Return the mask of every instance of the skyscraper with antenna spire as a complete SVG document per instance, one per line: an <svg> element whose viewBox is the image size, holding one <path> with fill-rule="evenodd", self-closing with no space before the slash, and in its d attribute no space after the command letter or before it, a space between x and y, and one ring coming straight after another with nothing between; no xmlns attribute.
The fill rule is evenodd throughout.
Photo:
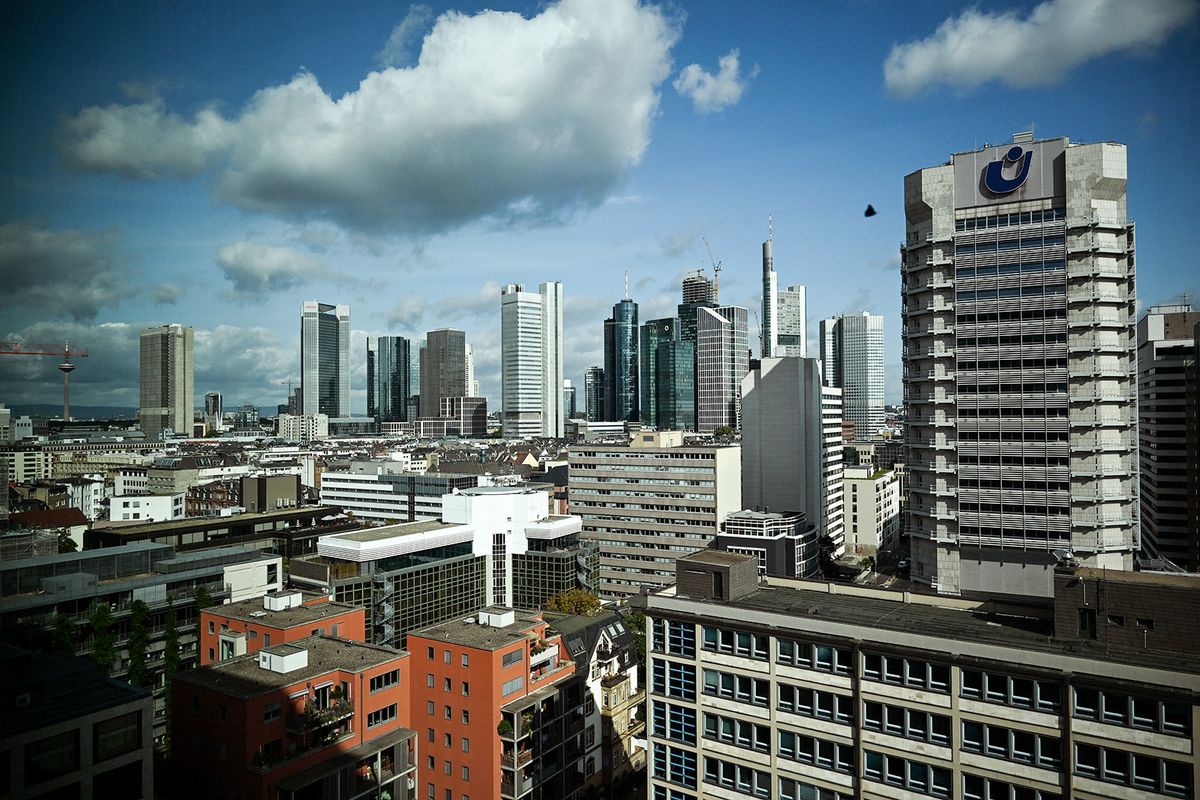
<svg viewBox="0 0 1200 800"><path fill-rule="evenodd" d="M638 378L639 361L638 306L628 295L628 271L625 275L625 297L613 306L612 317L604 322L604 377L603 410L605 421L638 421L640 417Z"/></svg>
<svg viewBox="0 0 1200 800"><path fill-rule="evenodd" d="M768 216L768 236L762 247L762 269L763 273L760 352L763 357L806 357L807 343L806 288L801 285L788 286L785 290L779 290L777 274L774 269L773 252L773 218Z"/></svg>

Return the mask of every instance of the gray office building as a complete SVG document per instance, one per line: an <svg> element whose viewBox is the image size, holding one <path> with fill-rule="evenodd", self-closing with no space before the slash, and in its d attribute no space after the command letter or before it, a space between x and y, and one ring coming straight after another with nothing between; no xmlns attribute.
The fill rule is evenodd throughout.
<svg viewBox="0 0 1200 800"><path fill-rule="evenodd" d="M943 165L918 170L905 177L906 241L901 250L904 376L908 412L907 465L913 579L946 594L1027 599L1051 597L1054 564L1064 560L1105 569L1130 569L1139 546L1134 313L1134 228L1126 213L1126 146L1116 143L1074 144L1065 138L1033 141L1032 134L1017 134L1012 144L955 154Z"/></svg>
<svg viewBox="0 0 1200 800"><path fill-rule="evenodd" d="M350 416L350 307L346 305L334 305L305 300L302 307L301 346L301 413L308 415L322 414L338 418Z"/></svg>
<svg viewBox="0 0 1200 800"><path fill-rule="evenodd" d="M604 369L598 366L591 366L585 371L584 386L585 419L590 422L600 421L603 414L603 401Z"/></svg>
<svg viewBox="0 0 1200 800"><path fill-rule="evenodd" d="M854 424L855 439L866 439L876 436L885 421L884 390L885 386L883 317L864 312L856 315L846 315L820 321L819 328L821 344L823 380L829 386L842 389L844 418Z"/></svg>
<svg viewBox="0 0 1200 800"><path fill-rule="evenodd" d="M161 439L165 430L190 437L195 412L194 395L194 333L192 328L177 324L166 324L144 329L140 335L140 396L139 413L140 425L147 439L153 441Z"/></svg>
<svg viewBox="0 0 1200 800"><path fill-rule="evenodd" d="M466 376L466 349L465 332L450 328L442 328L427 333L425 346L420 353L420 414L430 416L437 414L441 406L441 400L446 397L459 397L467 395Z"/></svg>

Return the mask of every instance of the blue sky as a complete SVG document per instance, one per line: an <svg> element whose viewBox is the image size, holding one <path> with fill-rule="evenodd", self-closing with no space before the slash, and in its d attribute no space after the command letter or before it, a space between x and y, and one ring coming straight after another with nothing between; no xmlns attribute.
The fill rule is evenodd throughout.
<svg viewBox="0 0 1200 800"><path fill-rule="evenodd" d="M825 315L866 310L885 315L889 402L900 400L898 243L903 239L902 178L907 173L1033 125L1038 136L1125 142L1129 147L1129 207L1138 224L1138 299L1147 306L1200 288L1200 272L1190 240L1200 191L1188 178L1200 132L1200 15L1195 0L1006 2L700 3L564 0L560 3L476 5L305 2L240 4L72 3L9 4L0 14L3 114L0 131L0 337L52 342L68 338L92 352L71 378L77 405L137 405L137 331L149 323L178 322L196 327L196 392L223 391L227 404L284 402L283 381L298 376L298 314L306 298L352 305L353 410L365 413L365 337L459 326L475 346L482 390L498 406L499 283L563 280L567 299L567 376L576 381L602 354L602 321L622 294L625 270L643 321L674 313L680 273L708 265L702 235L722 262L721 300L757 309L761 242L772 214L779 283L807 285L810 328ZM51 359L0 357L0 403L54 403L61 394Z"/></svg>

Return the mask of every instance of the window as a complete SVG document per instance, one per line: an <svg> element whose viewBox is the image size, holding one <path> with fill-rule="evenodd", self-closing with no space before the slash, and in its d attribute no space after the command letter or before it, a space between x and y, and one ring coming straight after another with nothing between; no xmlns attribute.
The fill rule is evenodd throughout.
<svg viewBox="0 0 1200 800"><path fill-rule="evenodd" d="M779 755L792 760L847 774L853 774L855 761L853 746L838 743L795 733L785 730L779 730Z"/></svg>
<svg viewBox="0 0 1200 800"><path fill-rule="evenodd" d="M443 661L446 665L451 663L451 650L443 650Z"/></svg>
<svg viewBox="0 0 1200 800"><path fill-rule="evenodd" d="M917 659L869 654L863 654L863 677L872 680L945 694L949 692L949 666Z"/></svg>
<svg viewBox="0 0 1200 800"><path fill-rule="evenodd" d="M1055 681L1010 676L1006 674L963 669L961 673L961 696L991 703L1058 714L1060 707L1060 687Z"/></svg>
<svg viewBox="0 0 1200 800"><path fill-rule="evenodd" d="M427 688L434 688L435 684L435 679L433 673L427 673Z"/></svg>
<svg viewBox="0 0 1200 800"><path fill-rule="evenodd" d="M427 649L427 660L432 661L434 660L434 647L430 646Z"/></svg>
<svg viewBox="0 0 1200 800"><path fill-rule="evenodd" d="M25 784L29 786L78 770L80 762L79 730L70 730L25 745Z"/></svg>
<svg viewBox="0 0 1200 800"><path fill-rule="evenodd" d="M140 710L114 718L97 722L93 725L93 762L104 761L140 749L142 742L142 716Z"/></svg>
<svg viewBox="0 0 1200 800"><path fill-rule="evenodd" d="M470 719L468 710L464 709L461 713L461 723L465 725L469 723Z"/></svg>
<svg viewBox="0 0 1200 800"><path fill-rule="evenodd" d="M281 716L282 704L281 702L272 702L274 703L269 703L264 706L263 718L264 722L269 722L279 718Z"/></svg>
<svg viewBox="0 0 1200 800"><path fill-rule="evenodd" d="M444 719L448 720L452 719L452 711L451 706L445 704L444 709Z"/></svg>
<svg viewBox="0 0 1200 800"><path fill-rule="evenodd" d="M461 692L462 696L469 696L470 692L469 682L465 681L461 681Z"/></svg>
<svg viewBox="0 0 1200 800"><path fill-rule="evenodd" d="M962 800L1062 800L1060 794L1024 787L1019 787L997 779L963 773L962 790Z"/></svg>
<svg viewBox="0 0 1200 800"><path fill-rule="evenodd" d="M208 623L208 633L211 634L215 633L215 626L214 621L210 620Z"/></svg>
<svg viewBox="0 0 1200 800"><path fill-rule="evenodd" d="M370 692L374 693L395 685L399 683L399 673L397 669L371 678L369 682Z"/></svg>
<svg viewBox="0 0 1200 800"><path fill-rule="evenodd" d="M961 749L968 752L974 752L1013 762L1024 763L1051 769L1058 769L1061 761L1061 743L1056 737L1011 729L1001 726L965 720L962 725Z"/></svg>
<svg viewBox="0 0 1200 800"><path fill-rule="evenodd" d="M759 706L769 706L769 681L748 676L704 669L703 676L705 694L733 699Z"/></svg>
<svg viewBox="0 0 1200 800"><path fill-rule="evenodd" d="M461 654L461 667L465 668L469 667L469 655L465 652Z"/></svg>
<svg viewBox="0 0 1200 800"><path fill-rule="evenodd" d="M703 632L703 649L711 651L725 653L760 660L767 660L769 656L769 636L706 626Z"/></svg>
<svg viewBox="0 0 1200 800"><path fill-rule="evenodd" d="M370 728L377 726L385 722L396 719L397 715L397 704L392 704L375 711L369 712L367 716L367 727Z"/></svg>
<svg viewBox="0 0 1200 800"><path fill-rule="evenodd" d="M502 696L508 696L520 690L524 687L524 677L520 675L510 680L505 682L502 687Z"/></svg>
<svg viewBox="0 0 1200 800"><path fill-rule="evenodd" d="M951 719L947 716L873 702L864 702L863 709L864 716L863 723L864 728L919 741L942 745L950 745Z"/></svg>
<svg viewBox="0 0 1200 800"><path fill-rule="evenodd" d="M1077 718L1098 721L1114 725L1158 732L1175 736L1191 736L1190 720L1191 712L1189 705L1160 700L1143 696L1129 696L1118 693L1081 687L1074 689L1073 715Z"/></svg>
<svg viewBox="0 0 1200 800"><path fill-rule="evenodd" d="M777 705L778 709L817 718L835 721L844 724L853 724L853 705L850 698L822 691L779 683L778 688Z"/></svg>
<svg viewBox="0 0 1200 800"><path fill-rule="evenodd" d="M949 797L951 793L951 772L944 768L928 765L921 762L867 750L865 754L866 761L864 774L867 779L899 787L913 792L935 797Z"/></svg>
<svg viewBox="0 0 1200 800"><path fill-rule="evenodd" d="M469 780L469 767L465 765L461 769L461 778L464 782Z"/></svg>
<svg viewBox="0 0 1200 800"><path fill-rule="evenodd" d="M507 668L522 661L523 649L518 649L502 655L502 667Z"/></svg>
<svg viewBox="0 0 1200 800"><path fill-rule="evenodd" d="M271 635L268 633L263 633L263 647L267 647L271 645Z"/></svg>
<svg viewBox="0 0 1200 800"><path fill-rule="evenodd" d="M469 739L465 737L461 739L461 746L462 752L466 753L470 751L470 744Z"/></svg>
<svg viewBox="0 0 1200 800"><path fill-rule="evenodd" d="M443 680L443 688L444 692L452 692L452 679L446 676Z"/></svg>
<svg viewBox="0 0 1200 800"><path fill-rule="evenodd" d="M848 649L784 639L778 639L776 647L776 662L840 675L849 675L852 663L851 651Z"/></svg>

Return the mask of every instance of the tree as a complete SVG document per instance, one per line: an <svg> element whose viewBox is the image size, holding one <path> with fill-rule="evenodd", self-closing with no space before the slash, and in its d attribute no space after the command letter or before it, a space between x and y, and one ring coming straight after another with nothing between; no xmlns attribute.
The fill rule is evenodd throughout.
<svg viewBox="0 0 1200 800"><path fill-rule="evenodd" d="M196 628L195 635L198 648L201 641L201 613L203 609L210 607L213 603L211 596L205 586L201 585L194 590L194 597L196 609Z"/></svg>
<svg viewBox="0 0 1200 800"><path fill-rule="evenodd" d="M546 610L556 612L574 614L584 616L593 616L601 610L601 603L599 597L580 588L574 588L561 593L550 598L546 601Z"/></svg>
<svg viewBox="0 0 1200 800"><path fill-rule="evenodd" d="M130 629L127 647L129 660L127 678L130 683L136 686L145 686L147 682L147 656L148 634L146 628L146 624L149 613L147 606L142 600L135 600L131 607Z"/></svg>
<svg viewBox="0 0 1200 800"><path fill-rule="evenodd" d="M832 538L827 535L822 535L819 540L818 563L823 576L827 579L837 575L837 569L835 555L836 546Z"/></svg>
<svg viewBox="0 0 1200 800"><path fill-rule="evenodd" d="M76 650L77 634L77 625L71 616L63 612L58 612L54 617L53 640L54 649L73 654Z"/></svg>
<svg viewBox="0 0 1200 800"><path fill-rule="evenodd" d="M635 610L626 615L625 622L633 634L638 661L638 685L644 687L645 683L646 661L646 642L645 625L646 621L644 613L639 610Z"/></svg>
<svg viewBox="0 0 1200 800"><path fill-rule="evenodd" d="M99 602L94 605L89 618L89 624L92 630L92 658L101 668L106 675L111 669L116 658L115 647L115 635L113 631L114 619L108 604L103 602Z"/></svg>
<svg viewBox="0 0 1200 800"><path fill-rule="evenodd" d="M713 435L718 437L723 436L732 436L734 433L734 429L729 426L719 426L713 430Z"/></svg>
<svg viewBox="0 0 1200 800"><path fill-rule="evenodd" d="M61 528L58 532L58 554L77 552L79 546L70 535L69 531Z"/></svg>
<svg viewBox="0 0 1200 800"><path fill-rule="evenodd" d="M172 599L169 595L168 600L165 623L163 667L166 690L163 695L166 731L166 745L169 750L170 744L171 717L172 707L171 703L172 693L171 686L173 677L179 669L181 659L177 618Z"/></svg>

